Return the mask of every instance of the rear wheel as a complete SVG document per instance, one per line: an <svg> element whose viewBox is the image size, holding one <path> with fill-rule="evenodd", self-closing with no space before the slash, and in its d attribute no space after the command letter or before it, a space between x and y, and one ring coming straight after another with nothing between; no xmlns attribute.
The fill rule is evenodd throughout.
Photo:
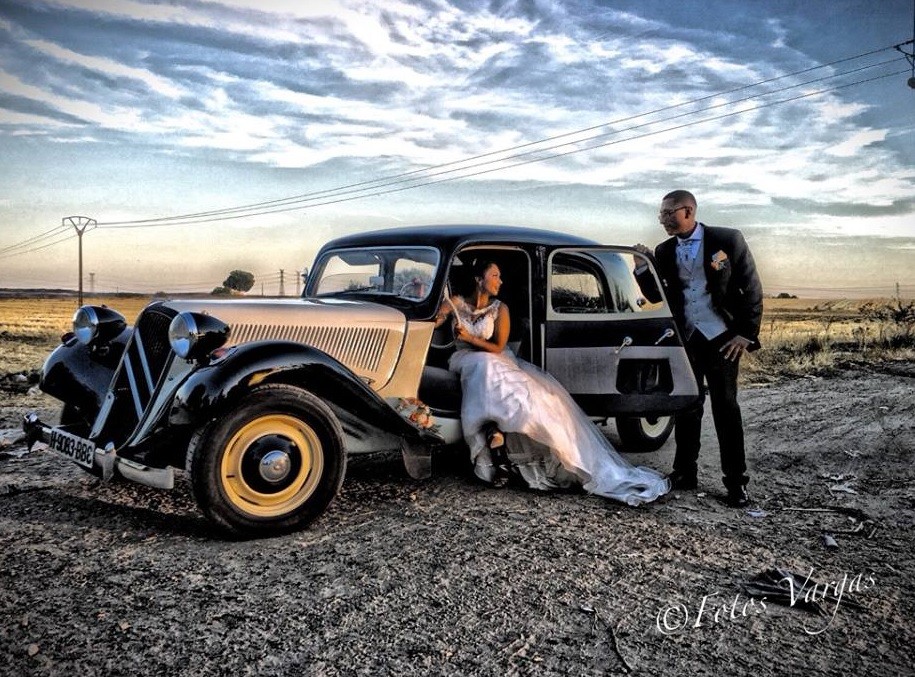
<svg viewBox="0 0 915 677"><path fill-rule="evenodd" d="M658 417L616 417L616 424L621 443L624 451L634 453L655 451L660 448L669 437L674 427L674 419L670 416L662 416Z"/></svg>
<svg viewBox="0 0 915 677"><path fill-rule="evenodd" d="M341 426L332 411L315 396L301 389L285 385L270 385L253 390L233 411L196 434L190 445L186 463L195 497L203 512L225 531L237 536L266 536L289 532L305 527L324 512L342 485L346 462Z"/></svg>

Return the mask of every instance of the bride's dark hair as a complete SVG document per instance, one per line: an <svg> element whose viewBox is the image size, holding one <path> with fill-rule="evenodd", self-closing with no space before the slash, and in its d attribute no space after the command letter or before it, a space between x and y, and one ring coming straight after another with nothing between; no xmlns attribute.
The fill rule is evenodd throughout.
<svg viewBox="0 0 915 677"><path fill-rule="evenodd" d="M492 266L497 265L492 259L474 259L470 268L471 277L475 279L484 277L487 270Z"/></svg>
<svg viewBox="0 0 915 677"><path fill-rule="evenodd" d="M497 264L491 259L484 259L473 259L470 266L469 273L469 278L467 281L467 286L466 295L472 295L476 289L476 282L478 278L482 279L485 275L486 271L492 266Z"/></svg>

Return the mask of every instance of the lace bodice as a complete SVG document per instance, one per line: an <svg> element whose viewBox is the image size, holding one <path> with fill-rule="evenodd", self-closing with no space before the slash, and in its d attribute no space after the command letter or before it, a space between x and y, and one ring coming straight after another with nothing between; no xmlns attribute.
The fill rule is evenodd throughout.
<svg viewBox="0 0 915 677"><path fill-rule="evenodd" d="M487 306L481 309L473 309L462 297L454 297L452 300L459 320L470 334L479 338L490 339L494 333L496 321L501 303L498 299L494 300Z"/></svg>

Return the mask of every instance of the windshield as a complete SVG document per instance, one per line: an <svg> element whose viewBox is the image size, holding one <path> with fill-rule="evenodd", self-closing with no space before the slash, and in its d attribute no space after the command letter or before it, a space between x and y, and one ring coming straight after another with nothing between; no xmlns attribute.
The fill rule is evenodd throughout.
<svg viewBox="0 0 915 677"><path fill-rule="evenodd" d="M315 266L316 281L313 290L314 296L343 296L349 294L360 294L396 297L412 301L422 301L428 296L439 265L439 251L430 247L375 247L367 248L328 251Z"/></svg>

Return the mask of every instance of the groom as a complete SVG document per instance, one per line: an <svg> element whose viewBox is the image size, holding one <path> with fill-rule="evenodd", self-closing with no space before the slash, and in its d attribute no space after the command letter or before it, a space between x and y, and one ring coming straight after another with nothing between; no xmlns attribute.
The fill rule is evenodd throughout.
<svg viewBox="0 0 915 677"><path fill-rule="evenodd" d="M749 506L742 417L737 398L738 365L742 353L760 348L758 338L762 312L762 288L751 253L741 233L734 229L708 226L696 221L697 201L691 192L676 190L666 195L661 202L659 220L670 238L659 244L654 253L672 312L685 338L691 365L701 392L707 382L718 441L728 506L739 507ZM704 394L697 407L675 416L676 450L671 482L674 489L689 490L697 487L697 468ZM644 268L635 272L644 293L650 301L660 301L660 294ZM639 252L650 253L645 245L636 245Z"/></svg>

